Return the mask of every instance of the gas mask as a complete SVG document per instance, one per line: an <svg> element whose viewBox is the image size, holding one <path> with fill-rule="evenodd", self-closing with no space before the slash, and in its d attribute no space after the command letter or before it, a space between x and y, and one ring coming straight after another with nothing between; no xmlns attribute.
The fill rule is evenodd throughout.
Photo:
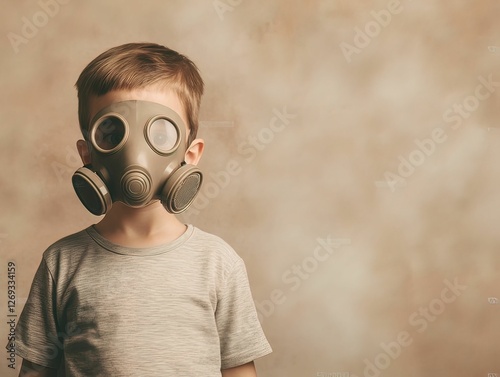
<svg viewBox="0 0 500 377"><path fill-rule="evenodd" d="M85 207L95 215L104 215L111 207L113 202L120 201L131 207L143 207L155 200L160 200L167 211L174 214L182 212L191 204L199 190L202 182L202 173L195 165L189 165L184 162L184 156L187 149L187 130L183 121L175 111L163 105L146 101L124 101L115 103L101 110L91 121L87 140L90 150L91 164L78 169L72 177L72 183L77 195Z"/></svg>

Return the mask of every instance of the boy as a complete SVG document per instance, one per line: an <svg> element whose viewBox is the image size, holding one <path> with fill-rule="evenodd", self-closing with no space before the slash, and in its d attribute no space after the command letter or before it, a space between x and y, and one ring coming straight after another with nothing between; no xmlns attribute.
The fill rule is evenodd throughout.
<svg viewBox="0 0 500 377"><path fill-rule="evenodd" d="M194 64L187 58L163 46L146 43L131 43L110 49L93 60L82 72L77 82L80 126L85 139L77 141L77 148L85 166L74 174L73 183L78 196L90 212L105 215L99 223L56 242L46 250L34 279L28 300L20 317L16 334L16 351L24 359L20 376L201 376L256 377L253 360L272 352L262 331L253 302L243 261L225 242L190 225L183 224L174 216L191 204L203 178L196 166L203 152L204 141L196 138L199 105L203 89L203 82Z"/></svg>

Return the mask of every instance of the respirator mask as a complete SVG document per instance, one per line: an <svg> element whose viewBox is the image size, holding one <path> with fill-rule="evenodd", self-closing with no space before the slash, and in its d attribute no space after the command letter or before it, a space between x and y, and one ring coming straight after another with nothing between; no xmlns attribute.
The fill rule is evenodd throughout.
<svg viewBox="0 0 500 377"><path fill-rule="evenodd" d="M163 105L151 102L134 100L114 103L98 112L91 121L87 141L90 150L91 164L78 169L72 177L72 183L77 195L85 207L95 215L104 215L111 207L113 202L120 201L131 207L144 207L154 200L160 200L167 211L174 214L182 212L191 204L199 190L202 182L202 173L196 166L186 164L184 158L187 147L187 129L184 122L175 111Z"/></svg>

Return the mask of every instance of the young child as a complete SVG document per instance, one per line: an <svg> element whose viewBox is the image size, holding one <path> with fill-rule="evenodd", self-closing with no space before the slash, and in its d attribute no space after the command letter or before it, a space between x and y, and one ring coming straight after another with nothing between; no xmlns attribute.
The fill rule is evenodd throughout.
<svg viewBox="0 0 500 377"><path fill-rule="evenodd" d="M256 377L253 360L272 352L257 317L243 260L224 241L193 226L181 223L174 215L189 207L200 186L203 176L196 166L203 152L204 142L197 137L199 103L203 92L203 82L195 65L184 56L163 46L147 43L131 43L110 49L93 60L82 72L77 82L80 126L85 139L76 143L84 165L74 174L73 183L78 196L89 211L104 216L99 223L56 242L45 251L16 330L16 352L24 359L20 376L157 376L166 377L197 376Z"/></svg>

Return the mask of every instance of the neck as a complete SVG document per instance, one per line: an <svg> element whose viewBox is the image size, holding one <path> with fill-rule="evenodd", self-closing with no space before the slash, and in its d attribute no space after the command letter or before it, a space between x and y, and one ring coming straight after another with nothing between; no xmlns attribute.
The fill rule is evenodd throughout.
<svg viewBox="0 0 500 377"><path fill-rule="evenodd" d="M129 247L146 247L160 245L174 240L183 234L187 227L179 221L175 216L167 212L159 201L155 201L145 207L139 208L132 208L120 202L115 202L110 210L98 224L94 228L104 237L116 244Z"/></svg>

